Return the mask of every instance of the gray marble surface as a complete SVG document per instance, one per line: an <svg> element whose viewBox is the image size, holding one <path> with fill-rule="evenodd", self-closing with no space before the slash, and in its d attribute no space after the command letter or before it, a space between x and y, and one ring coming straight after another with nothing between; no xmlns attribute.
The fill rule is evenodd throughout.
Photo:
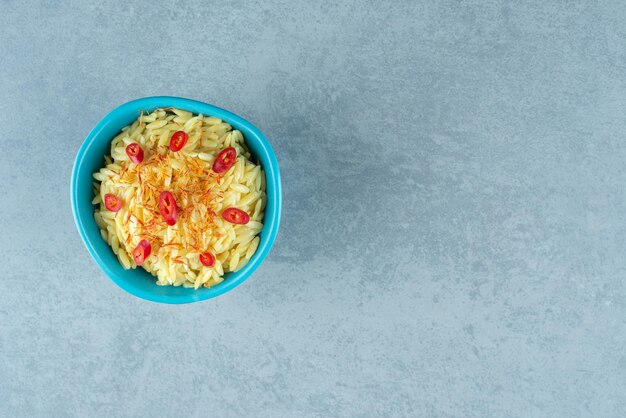
<svg viewBox="0 0 626 418"><path fill-rule="evenodd" d="M626 415L626 5L617 1L332 2L320 5L305 1L115 2L96 0L65 2L3 2L0 17L0 222L0 416L298 417L409 416L437 417L620 416ZM284 214L276 246L252 279L218 299L185 306L166 306L140 300L120 290L100 272L79 239L70 211L69 182L74 157L87 132L112 108L131 99L153 95L175 95L202 100L239 113L263 130L274 146L283 174Z"/></svg>

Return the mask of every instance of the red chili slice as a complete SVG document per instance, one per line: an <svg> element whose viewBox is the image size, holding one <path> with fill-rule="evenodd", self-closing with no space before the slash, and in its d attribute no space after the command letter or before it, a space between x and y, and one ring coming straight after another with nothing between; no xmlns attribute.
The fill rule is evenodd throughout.
<svg viewBox="0 0 626 418"><path fill-rule="evenodd" d="M239 209L235 208L226 208L222 213L222 217L227 221L234 224L247 224L250 219L249 215L245 212Z"/></svg>
<svg viewBox="0 0 626 418"><path fill-rule="evenodd" d="M213 171L217 173L223 173L227 171L234 163L236 161L237 153L234 147L228 147L221 151L217 156L213 164Z"/></svg>
<svg viewBox="0 0 626 418"><path fill-rule="evenodd" d="M133 251L133 256L135 263L140 267L149 256L151 252L151 246L150 242L144 239L140 241Z"/></svg>
<svg viewBox="0 0 626 418"><path fill-rule="evenodd" d="M186 132L182 131L177 131L172 134L172 136L170 142L170 146L169 146L171 151L176 152L182 149L186 143L188 139L188 135Z"/></svg>
<svg viewBox="0 0 626 418"><path fill-rule="evenodd" d="M144 157L144 155L143 150L139 144L135 143L130 143L126 148L126 153L130 159L134 164L138 164L142 162Z"/></svg>
<svg viewBox="0 0 626 418"><path fill-rule="evenodd" d="M214 266L215 262L215 258L213 254L209 252L205 252L207 253L200 254L199 258L201 263L205 266L210 267Z"/></svg>
<svg viewBox="0 0 626 418"><path fill-rule="evenodd" d="M112 194L105 194L104 199L105 206L108 210L113 212L117 212L122 208L123 204L121 200L116 195Z"/></svg>
<svg viewBox="0 0 626 418"><path fill-rule="evenodd" d="M168 225L172 225L176 224L177 218L177 208L176 201L172 193L168 191L164 191L160 193L159 202L159 209L161 214Z"/></svg>

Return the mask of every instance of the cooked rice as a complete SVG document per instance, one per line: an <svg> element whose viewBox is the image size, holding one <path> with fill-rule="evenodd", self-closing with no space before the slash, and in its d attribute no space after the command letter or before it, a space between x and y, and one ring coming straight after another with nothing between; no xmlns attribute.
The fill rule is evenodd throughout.
<svg viewBox="0 0 626 418"><path fill-rule="evenodd" d="M157 284L191 287L210 287L223 281L225 273L239 270L246 265L258 247L266 200L264 172L260 166L250 161L251 155L245 144L242 133L216 117L197 115L178 109L158 109L149 114L143 114L132 124L126 127L112 140L110 156L105 156L106 166L94 174L94 203L96 207L94 215L103 239L109 244L125 269L137 268L131 252L143 238L151 242L152 252L141 266L157 278ZM178 221L172 227L166 224L158 211L158 195L165 189L174 194L179 208ZM229 145L237 149L237 160L225 173L216 174L211 168L217 154ZM221 211L229 207L235 207L249 214L251 220L245 225L234 225L221 218ZM168 149L171 134L180 130L187 132L189 139L181 151L173 152ZM144 161L139 164L132 164L124 149L132 142L138 143L144 151ZM109 192L123 200L123 207L116 213L107 210L104 204L104 197ZM215 256L215 265L209 268L200 263L199 254L209 251Z"/></svg>

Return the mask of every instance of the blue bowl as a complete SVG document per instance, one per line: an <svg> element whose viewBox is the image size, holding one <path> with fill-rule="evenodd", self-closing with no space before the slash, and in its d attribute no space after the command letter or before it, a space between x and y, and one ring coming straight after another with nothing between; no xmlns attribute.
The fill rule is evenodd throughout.
<svg viewBox="0 0 626 418"><path fill-rule="evenodd" d="M142 98L123 104L105 116L88 135L79 150L73 168L71 183L71 200L73 215L80 235L92 257L107 276L121 288L138 297L155 302L174 304L197 302L218 296L234 288L246 280L259 266L268 254L275 240L279 227L282 200L281 183L278 162L269 142L258 128L239 116L220 108L200 102L183 98L162 96ZM260 242L257 250L247 265L237 272L226 274L224 281L214 287L198 289L156 285L154 277L141 268L124 270L109 245L101 238L99 229L94 219L92 174L104 166L103 156L110 152L110 143L114 136L125 126L137 119L141 111L148 112L160 107L173 107L220 118L242 132L250 151L260 160L266 176L267 205L265 210L264 225L260 235Z"/></svg>

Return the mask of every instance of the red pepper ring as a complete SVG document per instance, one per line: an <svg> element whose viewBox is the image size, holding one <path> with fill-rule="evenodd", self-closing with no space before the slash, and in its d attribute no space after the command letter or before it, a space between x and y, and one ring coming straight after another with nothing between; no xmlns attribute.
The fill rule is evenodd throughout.
<svg viewBox="0 0 626 418"><path fill-rule="evenodd" d="M121 200L116 195L112 194L105 194L104 198L104 202L105 206L108 210L113 212L117 212L122 208L123 204Z"/></svg>
<svg viewBox="0 0 626 418"><path fill-rule="evenodd" d="M199 259L201 263L205 266L209 267L213 267L215 264L215 258L213 254L209 252L205 252L207 253L200 254Z"/></svg>
<svg viewBox="0 0 626 418"><path fill-rule="evenodd" d="M144 153L143 150L139 144L135 143L131 143L125 149L126 153L130 159L134 164L138 164L142 162L144 157Z"/></svg>
<svg viewBox="0 0 626 418"><path fill-rule="evenodd" d="M133 251L132 255L135 262L140 267L149 256L151 252L151 246L150 242L144 239L140 241Z"/></svg>
<svg viewBox="0 0 626 418"><path fill-rule="evenodd" d="M237 153L235 147L228 147L221 151L217 156L214 162L212 167L214 172L219 174L227 171L235 162L237 157Z"/></svg>
<svg viewBox="0 0 626 418"><path fill-rule="evenodd" d="M159 204L158 202L160 212L167 224L171 226L176 224L178 213L176 201L172 193L168 191L162 191L159 197Z"/></svg>
<svg viewBox="0 0 626 418"><path fill-rule="evenodd" d="M225 209L222 213L222 218L231 223L236 224L247 224L250 219L249 215L245 212L239 209L233 207Z"/></svg>
<svg viewBox="0 0 626 418"><path fill-rule="evenodd" d="M186 132L182 131L177 131L172 134L172 135L169 146L171 151L176 152L182 149L187 142L188 140L188 135Z"/></svg>

